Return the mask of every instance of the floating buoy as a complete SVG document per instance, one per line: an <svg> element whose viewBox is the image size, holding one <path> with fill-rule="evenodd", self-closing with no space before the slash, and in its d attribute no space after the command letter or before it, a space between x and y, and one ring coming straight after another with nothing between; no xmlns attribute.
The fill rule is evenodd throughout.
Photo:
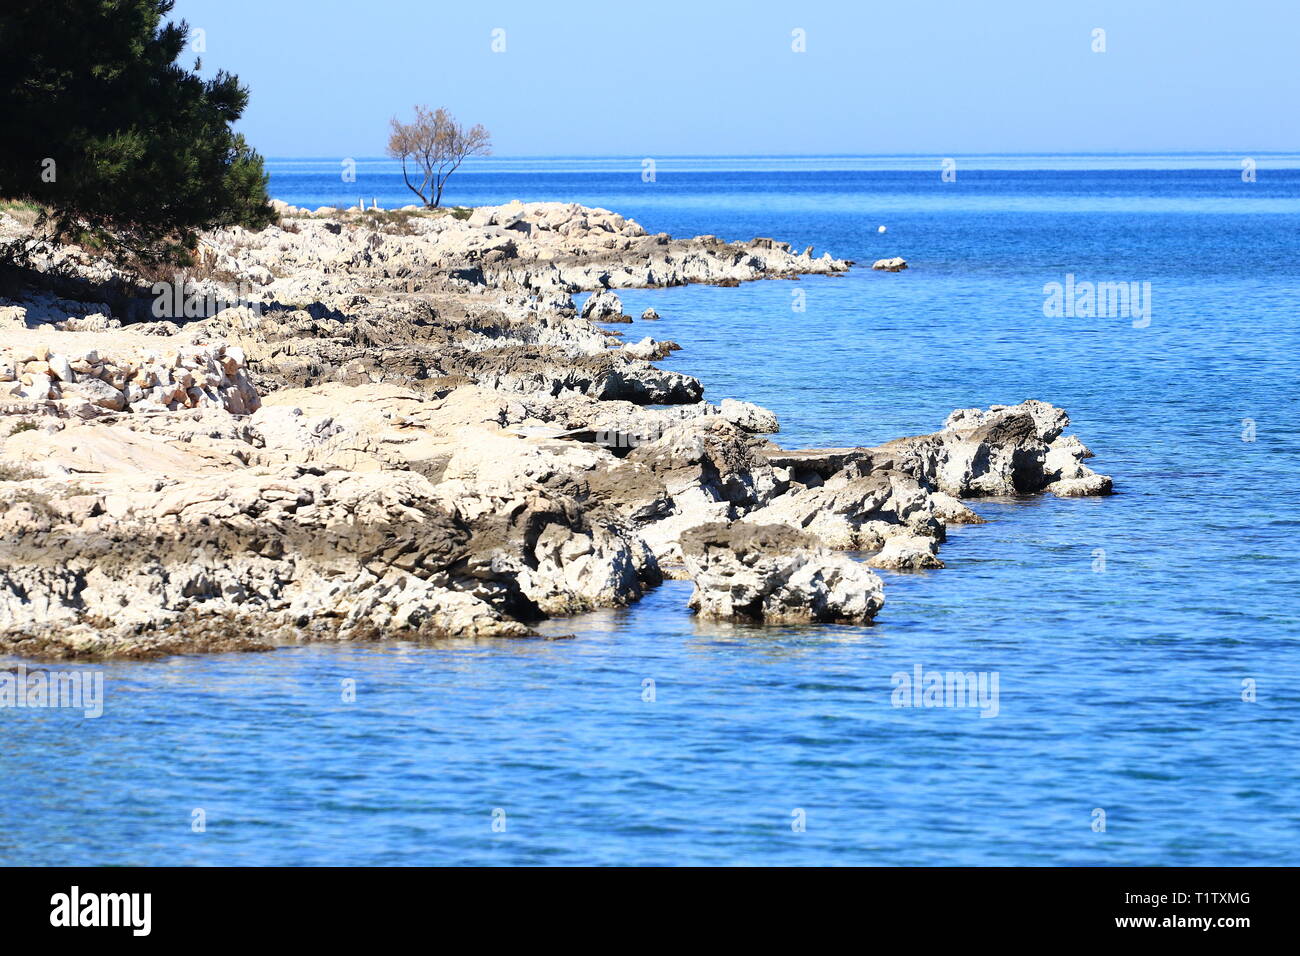
<svg viewBox="0 0 1300 956"><path fill-rule="evenodd" d="M880 225L877 231L882 234L886 232L887 231L886 226L882 225Z"/></svg>

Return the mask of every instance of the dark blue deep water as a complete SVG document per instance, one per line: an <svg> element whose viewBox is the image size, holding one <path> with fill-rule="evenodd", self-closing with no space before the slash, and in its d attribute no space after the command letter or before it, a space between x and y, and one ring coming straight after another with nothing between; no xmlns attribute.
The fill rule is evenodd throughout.
<svg viewBox="0 0 1300 956"><path fill-rule="evenodd" d="M447 204L554 199L606 206L673 235L770 236L860 262L847 277L626 292L628 313L654 305L664 321L620 328L684 345L666 364L702 378L709 398L748 398L779 413L784 445L863 444L938 428L952 408L1039 398L1064 407L1119 493L1107 499L975 502L987 525L956 529L942 552L946 570L885 576L887 603L875 626L747 629L697 623L684 608L690 585L671 581L634 608L549 624L562 641L286 648L275 653L108 666L106 712L95 721L67 711L0 711L0 862L74 864L1300 864L1300 571L1300 397L1300 162L1260 156L1257 182L1242 182L1240 157L959 158L956 182L941 182L938 159L662 160L647 184L639 160L509 160L481 163L452 179ZM357 183L343 183L333 160L272 162L272 195L300 205L410 200L388 163L360 162ZM894 708L892 674L925 671L997 672L1001 688L996 718L969 707ZM1129 317L1044 317L1044 284L1076 280L1150 283L1150 324L1137 328ZM872 273L872 259L905 256L910 272ZM356 702L340 699L345 679L356 681ZM192 832L194 810L205 811L206 831Z"/></svg>

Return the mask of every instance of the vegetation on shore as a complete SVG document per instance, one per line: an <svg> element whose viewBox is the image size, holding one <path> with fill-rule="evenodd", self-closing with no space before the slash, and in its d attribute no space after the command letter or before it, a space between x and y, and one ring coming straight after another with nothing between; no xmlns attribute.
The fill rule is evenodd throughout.
<svg viewBox="0 0 1300 956"><path fill-rule="evenodd" d="M260 228L273 221L262 158L232 128L247 106L248 92L234 75L221 71L205 81L198 58L190 69L179 63L189 44L189 25L164 21L174 0L7 0L0 14L0 94L6 103L0 121L0 194L27 212L53 241L74 239L139 262L186 257L201 229L232 225ZM12 259L20 255L21 245L0 251Z"/></svg>

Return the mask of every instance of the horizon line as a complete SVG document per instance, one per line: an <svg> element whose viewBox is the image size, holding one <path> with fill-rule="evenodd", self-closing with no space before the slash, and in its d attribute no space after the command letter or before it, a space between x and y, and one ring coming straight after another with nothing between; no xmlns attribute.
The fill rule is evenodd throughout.
<svg viewBox="0 0 1300 956"><path fill-rule="evenodd" d="M813 152L710 153L662 153L652 156L634 153L571 154L565 153L540 154L522 153L471 157L468 161L559 159L587 160L614 159L640 161L644 159L753 159L772 158L849 159L854 158L869 159L949 157L988 158L1093 158L1205 156L1239 157L1246 156L1300 156L1300 147L1293 149L1180 149L1133 151L983 152L936 152L932 151L864 153L860 152L827 153ZM337 160L342 154L292 155L263 153L265 159L308 159ZM384 155L373 154L350 157L359 160L373 160L398 161Z"/></svg>

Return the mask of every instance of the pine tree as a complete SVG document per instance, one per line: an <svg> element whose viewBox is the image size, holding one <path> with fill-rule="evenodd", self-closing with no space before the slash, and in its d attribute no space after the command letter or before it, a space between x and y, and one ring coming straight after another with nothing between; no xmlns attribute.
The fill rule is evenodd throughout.
<svg viewBox="0 0 1300 956"><path fill-rule="evenodd" d="M88 237L140 258L157 258L194 245L196 230L228 225L259 228L274 220L261 157L232 128L248 104L248 92L233 75L221 71L208 81L178 63L190 33L186 23L163 22L174 0L6 0L0 10L0 197L36 203L46 210L43 221L57 238Z"/></svg>

